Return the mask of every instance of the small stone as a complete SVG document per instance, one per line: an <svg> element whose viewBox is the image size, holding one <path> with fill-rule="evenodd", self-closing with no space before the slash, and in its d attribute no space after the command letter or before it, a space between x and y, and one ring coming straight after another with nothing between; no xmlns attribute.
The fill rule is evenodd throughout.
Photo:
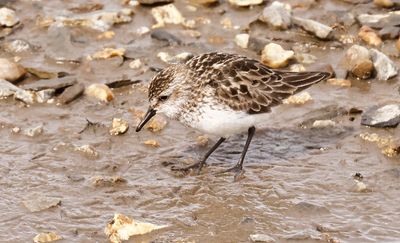
<svg viewBox="0 0 400 243"><path fill-rule="evenodd" d="M0 58L0 79L4 79L13 83L14 83L22 78L26 73L25 69L17 63L11 61L5 58Z"/></svg>
<svg viewBox="0 0 400 243"><path fill-rule="evenodd" d="M321 39L330 39L331 37L331 33L333 30L332 28L328 26L313 20L296 17L292 17L292 20L293 24L300 26L302 28L308 32L309 32L317 37Z"/></svg>
<svg viewBox="0 0 400 243"><path fill-rule="evenodd" d="M366 48L359 45L354 45L348 49L345 56L346 68L357 77L362 79L366 79L370 77L371 76L374 69L374 66L372 61L371 60L370 52Z"/></svg>
<svg viewBox="0 0 400 243"><path fill-rule="evenodd" d="M121 57L124 55L125 51L125 49L123 48L116 48L118 49L112 48L106 48L102 50L95 53L91 56L91 58L96 59L107 59L113 57Z"/></svg>
<svg viewBox="0 0 400 243"><path fill-rule="evenodd" d="M143 27L140 27L136 30L136 34L141 35L139 36L146 34L150 32L150 28L149 28L145 26L141 26Z"/></svg>
<svg viewBox="0 0 400 243"><path fill-rule="evenodd" d="M211 44L213 44L220 45L225 43L226 42L224 37L216 35L214 36L212 36L208 37L207 41Z"/></svg>
<svg viewBox="0 0 400 243"><path fill-rule="evenodd" d="M249 34L239 34L235 36L235 41L236 45L240 46L242 48L246 49L248 47L249 39Z"/></svg>
<svg viewBox="0 0 400 243"><path fill-rule="evenodd" d="M76 84L75 84L66 88L58 97L59 102L62 104L67 104L71 102L79 97L84 93L85 87L83 84L79 83L78 83Z"/></svg>
<svg viewBox="0 0 400 243"><path fill-rule="evenodd" d="M38 125L38 126L26 129L22 131L22 135L23 134L30 137L35 137L43 133L43 127L42 125Z"/></svg>
<svg viewBox="0 0 400 243"><path fill-rule="evenodd" d="M13 132L11 133L19 133L21 130L21 128L17 127L13 127L11 131Z"/></svg>
<svg viewBox="0 0 400 243"><path fill-rule="evenodd" d="M159 116L153 118L147 123L149 124L146 124L145 128L152 132L156 133L162 130L166 127L167 123L167 120Z"/></svg>
<svg viewBox="0 0 400 243"><path fill-rule="evenodd" d="M306 68L301 64L294 64L289 67L289 68L291 72L302 72L306 71Z"/></svg>
<svg viewBox="0 0 400 243"><path fill-rule="evenodd" d="M134 60L129 63L129 67L132 69L140 69L143 65L140 59L136 59Z"/></svg>
<svg viewBox="0 0 400 243"><path fill-rule="evenodd" d="M36 243L42 243L51 242L63 239L62 237L53 232L48 232L46 233L41 233L37 235L33 238L33 241Z"/></svg>
<svg viewBox="0 0 400 243"><path fill-rule="evenodd" d="M92 184L95 186L105 186L110 187L108 186L113 186L126 183L127 181L127 180L120 176L107 177L97 176L92 179Z"/></svg>
<svg viewBox="0 0 400 243"><path fill-rule="evenodd" d="M268 235L264 234L252 234L251 236L250 234L250 239L254 242L259 242L270 243L274 243L275 241L275 239Z"/></svg>
<svg viewBox="0 0 400 243"><path fill-rule="evenodd" d="M120 243L129 239L130 236L143 235L151 232L155 230L161 229L167 227L167 225L156 225L149 223L145 223L137 221L126 216L121 214L115 214L113 219L107 225L104 232L109 239L111 243Z"/></svg>
<svg viewBox="0 0 400 243"><path fill-rule="evenodd" d="M204 147L208 145L209 141L209 140L208 136L204 135L201 135L196 138L197 143L199 146Z"/></svg>
<svg viewBox="0 0 400 243"><path fill-rule="evenodd" d="M379 31L379 35L383 40L392 39L397 39L395 38L399 37L400 31L400 27L392 26L387 26L383 28Z"/></svg>
<svg viewBox="0 0 400 243"><path fill-rule="evenodd" d="M313 123L312 127L317 128L333 127L337 125L336 124L334 121L330 120L317 120Z"/></svg>
<svg viewBox="0 0 400 243"><path fill-rule="evenodd" d="M28 42L26 40L20 39L16 39L4 43L3 46L3 47L7 52L18 53L29 51L31 51L35 49L37 49L37 47L33 46Z"/></svg>
<svg viewBox="0 0 400 243"><path fill-rule="evenodd" d="M379 46L382 44L382 40L381 39L375 31L371 28L367 26L362 26L358 34L359 37L369 45L374 46Z"/></svg>
<svg viewBox="0 0 400 243"><path fill-rule="evenodd" d="M285 4L278 1L274 1L270 6L264 8L262 15L258 18L262 21L268 24L274 28L279 29L285 30L289 28L291 24L291 7L289 4Z"/></svg>
<svg viewBox="0 0 400 243"><path fill-rule="evenodd" d="M283 49L280 45L273 43L269 43L271 44L266 45L262 51L261 60L264 64L272 68L277 68L286 67L288 64L289 60L293 58L294 56L294 52L290 50L291 51L287 51Z"/></svg>
<svg viewBox="0 0 400 243"><path fill-rule="evenodd" d="M68 76L61 78L49 79L45 79L39 80L29 84L22 85L21 88L28 90L38 91L46 89L53 89L57 90L66 88L77 83L77 81L76 77L72 76Z"/></svg>
<svg viewBox="0 0 400 243"><path fill-rule="evenodd" d="M36 92L36 101L39 103L44 103L53 98L55 94L55 90L53 89L47 89L43 90Z"/></svg>
<svg viewBox="0 0 400 243"><path fill-rule="evenodd" d="M184 20L185 20L181 13L179 11L175 6L174 4L168 4L161 6L152 8L151 10L151 14L152 14L157 23L156 24L152 26L152 28L156 28L163 27L167 24L183 24Z"/></svg>
<svg viewBox="0 0 400 243"><path fill-rule="evenodd" d="M106 31L102 33L98 35L97 35L96 39L99 40L110 39L114 38L115 34L115 32L113 31Z"/></svg>
<svg viewBox="0 0 400 243"><path fill-rule="evenodd" d="M126 133L129 128L129 124L128 121L124 120L120 118L113 118L112 122L112 126L109 132L111 134L109 135L114 135L114 136Z"/></svg>
<svg viewBox="0 0 400 243"><path fill-rule="evenodd" d="M33 104L36 100L36 93L32 91L28 91L21 89L20 89L16 91L14 95L14 98L28 104Z"/></svg>
<svg viewBox="0 0 400 243"><path fill-rule="evenodd" d="M343 79L332 78L327 80L327 83L331 85L343 87L351 87L351 85L352 85L350 80L344 79Z"/></svg>
<svg viewBox="0 0 400 243"><path fill-rule="evenodd" d="M106 85L104 84L92 84L85 89L85 93L87 96L95 98L100 101L105 102L109 102L114 99L114 95L110 88Z"/></svg>
<svg viewBox="0 0 400 243"><path fill-rule="evenodd" d="M175 0L137 0L140 4L145 5L149 5L162 4L171 3Z"/></svg>
<svg viewBox="0 0 400 243"><path fill-rule="evenodd" d="M235 6L241 7L245 7L254 5L258 5L262 3L264 1L262 0L229 0L229 3Z"/></svg>
<svg viewBox="0 0 400 243"><path fill-rule="evenodd" d="M398 69L396 65L391 59L381 52L375 49L370 49L369 52L372 58L373 64L377 73L377 78L380 80L387 80L397 75L398 73Z"/></svg>
<svg viewBox="0 0 400 243"><path fill-rule="evenodd" d="M59 198L44 196L34 194L36 195L31 196L27 199L23 201L24 206L31 212L37 212L53 207L57 206L61 204L61 200Z"/></svg>
<svg viewBox="0 0 400 243"><path fill-rule="evenodd" d="M227 29L231 29L233 28L233 24L230 18L225 18L221 20L220 23L223 27L223 28Z"/></svg>
<svg viewBox="0 0 400 243"><path fill-rule="evenodd" d="M302 105L312 100L312 99L311 95L307 92L302 92L302 93L294 95L291 96L286 99L283 100L283 104L301 105Z"/></svg>
<svg viewBox="0 0 400 243"><path fill-rule="evenodd" d="M400 105L396 104L389 104L391 105L387 105L380 107L373 107L368 110L364 113L363 114L361 118L361 124L367 126L383 128L388 127L396 127L400 122Z"/></svg>
<svg viewBox="0 0 400 243"><path fill-rule="evenodd" d="M0 26L2 26L11 27L15 25L19 22L19 18L16 16L15 11L5 7L1 7L3 8L0 8Z"/></svg>
<svg viewBox="0 0 400 243"><path fill-rule="evenodd" d="M155 147L159 147L160 145L158 141L154 140L147 140L142 143L148 146Z"/></svg>
<svg viewBox="0 0 400 243"><path fill-rule="evenodd" d="M166 42L170 45L180 45L182 44L182 40L179 39L179 38L163 29L156 29L151 32L151 38L154 39L161 41L165 41Z"/></svg>
<svg viewBox="0 0 400 243"><path fill-rule="evenodd" d="M375 5L380 6L378 7L390 8L394 6L394 2L393 4L392 0L375 0L373 1Z"/></svg>
<svg viewBox="0 0 400 243"><path fill-rule="evenodd" d="M97 158L99 155L95 148L90 145L86 145L76 146L74 144L74 151L79 152L90 158Z"/></svg>

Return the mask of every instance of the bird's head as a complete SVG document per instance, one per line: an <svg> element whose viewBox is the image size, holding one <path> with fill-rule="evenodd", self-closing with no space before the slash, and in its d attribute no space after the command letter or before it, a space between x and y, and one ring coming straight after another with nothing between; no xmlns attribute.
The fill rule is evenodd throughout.
<svg viewBox="0 0 400 243"><path fill-rule="evenodd" d="M176 118L180 110L181 105L186 102L190 93L189 84L185 81L187 73L187 69L181 64L178 64L167 67L155 75L151 81L148 91L149 104L149 108L144 117L137 127L135 132L139 132L148 121L154 116L158 113L163 113L170 118Z"/></svg>

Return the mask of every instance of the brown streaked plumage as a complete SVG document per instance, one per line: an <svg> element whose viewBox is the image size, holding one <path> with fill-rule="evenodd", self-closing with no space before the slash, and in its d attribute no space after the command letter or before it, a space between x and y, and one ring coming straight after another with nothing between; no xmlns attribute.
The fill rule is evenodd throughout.
<svg viewBox="0 0 400 243"><path fill-rule="evenodd" d="M150 107L145 117L137 129L138 132L148 120L158 112L163 112L169 117L180 121L184 124L204 132L218 135L222 138L218 142L200 162L187 168L196 167L200 170L208 156L230 135L248 130L248 139L240 160L234 168L229 171L241 171L244 157L257 125L265 120L265 115L275 106L281 104L284 99L305 89L312 85L328 78L332 74L325 72L289 72L270 69L259 62L240 55L221 53L208 53L194 57L184 64L173 65L159 72L152 80L149 87L149 95Z"/></svg>

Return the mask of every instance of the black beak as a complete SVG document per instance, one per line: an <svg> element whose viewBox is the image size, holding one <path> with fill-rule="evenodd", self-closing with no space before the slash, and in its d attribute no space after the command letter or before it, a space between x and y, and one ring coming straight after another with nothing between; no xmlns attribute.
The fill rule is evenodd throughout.
<svg viewBox="0 0 400 243"><path fill-rule="evenodd" d="M155 115L156 115L156 110L155 110L151 108L149 108L144 117L137 127L136 130L136 132L139 132L150 119Z"/></svg>

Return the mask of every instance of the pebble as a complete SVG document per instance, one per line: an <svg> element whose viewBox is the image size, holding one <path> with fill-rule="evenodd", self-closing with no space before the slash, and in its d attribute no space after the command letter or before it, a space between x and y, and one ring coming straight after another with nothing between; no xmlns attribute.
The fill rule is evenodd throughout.
<svg viewBox="0 0 400 243"><path fill-rule="evenodd" d="M110 135L112 135L114 136L123 134L127 132L129 128L129 124L128 121L124 120L120 118L113 118L112 122L112 126L110 130L109 131Z"/></svg>
<svg viewBox="0 0 400 243"><path fill-rule="evenodd" d="M148 5L163 4L171 3L175 0L137 0L140 4L144 5Z"/></svg>
<svg viewBox="0 0 400 243"><path fill-rule="evenodd" d="M249 34L245 34L246 33L242 34L237 34L235 37L235 41L236 45L237 45L242 48L246 49L248 47L249 39Z"/></svg>
<svg viewBox="0 0 400 243"><path fill-rule="evenodd" d="M139 36L146 34L150 32L150 28L149 28L145 26L143 26L139 27L136 31L136 34L141 35Z"/></svg>
<svg viewBox="0 0 400 243"><path fill-rule="evenodd" d="M33 96L32 92L26 91L16 86L5 80L1 79L0 80L0 99L3 99L12 96L16 96L20 99L26 103L33 103L34 99L34 94Z"/></svg>
<svg viewBox="0 0 400 243"><path fill-rule="evenodd" d="M312 64L316 62L317 61L317 57L311 54L305 53L296 53L295 56L296 60L301 63L304 64Z"/></svg>
<svg viewBox="0 0 400 243"><path fill-rule="evenodd" d="M289 67L289 68L291 72L302 72L306 71L306 68L301 64L294 64Z"/></svg>
<svg viewBox="0 0 400 243"><path fill-rule="evenodd" d="M28 104L33 104L36 100L36 96L35 92L31 91L28 91L20 89L16 91L14 95L14 98Z"/></svg>
<svg viewBox="0 0 400 243"><path fill-rule="evenodd" d="M89 145L83 145L79 146L73 145L74 146L73 150L81 153L86 156L90 158L96 158L100 155L98 153L93 146Z"/></svg>
<svg viewBox="0 0 400 243"><path fill-rule="evenodd" d="M370 53L367 48L364 47L359 45L352 45L347 51L345 55L345 61L347 70L349 71L357 77L362 79L366 79L370 77L373 73L374 67L373 63L371 59Z"/></svg>
<svg viewBox="0 0 400 243"><path fill-rule="evenodd" d="M270 243L274 243L275 241L275 239L268 235L264 234L254 234L250 235L250 240L251 238L252 242L259 242Z"/></svg>
<svg viewBox="0 0 400 243"><path fill-rule="evenodd" d="M112 186L125 183L128 181L126 179L120 176L105 177L99 176L95 176L97 177L92 178L92 184L95 186Z"/></svg>
<svg viewBox="0 0 400 243"><path fill-rule="evenodd" d="M391 59L381 52L375 49L370 49L369 52L371 56L373 63L374 66L377 73L377 78L380 80L387 80L397 75L398 73L398 68L394 62Z"/></svg>
<svg viewBox="0 0 400 243"><path fill-rule="evenodd" d="M0 58L0 79L4 79L13 83L14 83L19 80L26 74L26 70L20 65L19 64L9 60L5 58Z"/></svg>
<svg viewBox="0 0 400 243"><path fill-rule="evenodd" d="M23 52L30 51L37 49L38 47L31 45L28 41L21 39L13 39L15 40L8 41L3 44L3 49L4 47L5 51L15 53L19 53Z"/></svg>
<svg viewBox="0 0 400 243"><path fill-rule="evenodd" d="M354 180L356 184L355 185L355 191L358 192L368 192L371 190L369 190L364 182L358 180Z"/></svg>
<svg viewBox="0 0 400 243"><path fill-rule="evenodd" d="M98 35L96 37L97 40L104 40L111 39L115 37L115 32L113 31L106 31L102 33L101 33Z"/></svg>
<svg viewBox="0 0 400 243"><path fill-rule="evenodd" d="M313 20L296 17L292 17L292 21L295 25L299 26L308 32L309 32L317 37L321 39L330 39L331 37L332 28L328 26Z"/></svg>
<svg viewBox="0 0 400 243"><path fill-rule="evenodd" d="M334 86L347 87L351 87L351 85L352 85L350 80L344 79L343 79L332 78L327 80L327 83Z"/></svg>
<svg viewBox="0 0 400 243"><path fill-rule="evenodd" d="M43 133L43 127L42 125L38 125L38 126L26 129L23 130L22 133L23 134L30 137L35 137Z"/></svg>
<svg viewBox="0 0 400 243"><path fill-rule="evenodd" d="M201 135L196 138L197 145L201 146L202 147L206 147L208 145L209 141L209 137L205 135Z"/></svg>
<svg viewBox="0 0 400 243"><path fill-rule="evenodd" d="M36 101L39 103L45 103L47 102L55 96L55 89L46 89L36 92Z"/></svg>
<svg viewBox="0 0 400 243"><path fill-rule="evenodd" d="M398 0L373 0L374 4L380 7L389 8L396 6L400 6L400 1Z"/></svg>
<svg viewBox="0 0 400 243"><path fill-rule="evenodd" d="M357 16L357 19L360 24L370 26L370 27L379 29L383 28L391 23L396 23L400 22L400 11L392 11L394 12L390 12L383 14L361 14Z"/></svg>
<svg viewBox="0 0 400 243"><path fill-rule="evenodd" d="M312 99L311 95L307 92L304 92L294 95L291 96L286 99L283 100L283 104L304 105L302 104L304 104L312 100Z"/></svg>
<svg viewBox="0 0 400 243"><path fill-rule="evenodd" d="M362 26L358 34L359 37L369 45L374 46L379 46L382 44L382 40L381 39L375 31L371 28L367 26Z"/></svg>
<svg viewBox="0 0 400 243"><path fill-rule="evenodd" d="M387 26L383 28L379 31L379 36L384 40L391 39L395 39L399 37L400 31L400 27L392 26Z"/></svg>
<svg viewBox="0 0 400 243"><path fill-rule="evenodd" d="M336 122L335 122L331 120L317 120L313 123L312 127L317 128L333 127L336 126Z"/></svg>
<svg viewBox="0 0 400 243"><path fill-rule="evenodd" d="M152 28L156 28L163 27L167 24L183 24L185 20L180 11L176 8L174 4L168 4L162 6L151 8L151 13L153 17L156 21L157 22L156 24L152 26Z"/></svg>
<svg viewBox="0 0 400 243"><path fill-rule="evenodd" d="M145 128L150 131L154 133L156 133L162 130L166 127L168 121L160 116L156 116L158 117L155 117L148 122L148 124L146 124Z"/></svg>
<svg viewBox="0 0 400 243"><path fill-rule="evenodd" d="M85 89L85 94L90 97L95 98L100 101L105 102L109 102L114 99L114 95L110 88L107 85L103 84L92 84Z"/></svg>
<svg viewBox="0 0 400 243"><path fill-rule="evenodd" d="M73 85L66 88L58 97L59 103L63 104L67 104L71 102L79 97L84 93L85 87L84 85L80 83L77 83Z"/></svg>
<svg viewBox="0 0 400 243"><path fill-rule="evenodd" d="M180 45L182 44L182 40L170 33L165 30L161 29L156 29L152 31L150 35L152 39L156 39L157 40L166 42L170 45Z"/></svg>
<svg viewBox="0 0 400 243"><path fill-rule="evenodd" d="M33 238L34 243L42 243L51 242L63 239L62 237L53 232L47 232L45 233L40 233Z"/></svg>
<svg viewBox="0 0 400 243"><path fill-rule="evenodd" d="M266 45L262 51L261 57L261 61L266 65L272 68L278 68L285 67L288 65L290 58L291 60L294 56L294 52L290 50L291 51L284 50L280 45L273 43L269 43L271 44Z"/></svg>
<svg viewBox="0 0 400 243"><path fill-rule="evenodd" d="M264 2L262 1L264 0L229 0L229 3L235 6L241 7L245 7L254 5L258 5Z"/></svg>
<svg viewBox="0 0 400 243"><path fill-rule="evenodd" d="M147 140L143 142L143 144L148 146L155 147L159 147L160 145L158 141L154 140Z"/></svg>
<svg viewBox="0 0 400 243"><path fill-rule="evenodd" d="M125 49L123 48L105 48L102 50L97 52L90 56L89 55L89 59L106 59L114 57L123 57L124 53L125 53Z"/></svg>
<svg viewBox="0 0 400 243"><path fill-rule="evenodd" d="M361 120L361 124L367 126L382 128L391 127L396 127L400 122L400 105L396 104L390 104L380 107L376 106L371 108L362 114Z"/></svg>
<svg viewBox="0 0 400 243"><path fill-rule="evenodd" d="M73 76L67 76L62 78L48 79L42 79L29 84L22 85L21 88L28 90L38 91L46 89L52 89L57 90L62 89L68 87L77 83L77 78Z"/></svg>
<svg viewBox="0 0 400 243"><path fill-rule="evenodd" d="M19 18L16 15L15 11L11 9L5 7L1 7L3 8L0 8L0 26L2 26L11 27L15 25L19 22Z"/></svg>
<svg viewBox="0 0 400 243"><path fill-rule="evenodd" d="M280 29L285 30L289 28L291 24L291 7L289 4L285 4L278 1L274 1L270 6L265 7L259 19L260 20L268 24L274 28L276 29Z"/></svg>
<svg viewBox="0 0 400 243"><path fill-rule="evenodd" d="M37 212L53 207L57 206L61 204L61 200L59 198L51 197L35 194L23 201L24 206L31 212Z"/></svg>
<svg viewBox="0 0 400 243"><path fill-rule="evenodd" d="M129 63L129 68L134 69L140 69L143 65L143 64L140 59L136 59L132 61Z"/></svg>

